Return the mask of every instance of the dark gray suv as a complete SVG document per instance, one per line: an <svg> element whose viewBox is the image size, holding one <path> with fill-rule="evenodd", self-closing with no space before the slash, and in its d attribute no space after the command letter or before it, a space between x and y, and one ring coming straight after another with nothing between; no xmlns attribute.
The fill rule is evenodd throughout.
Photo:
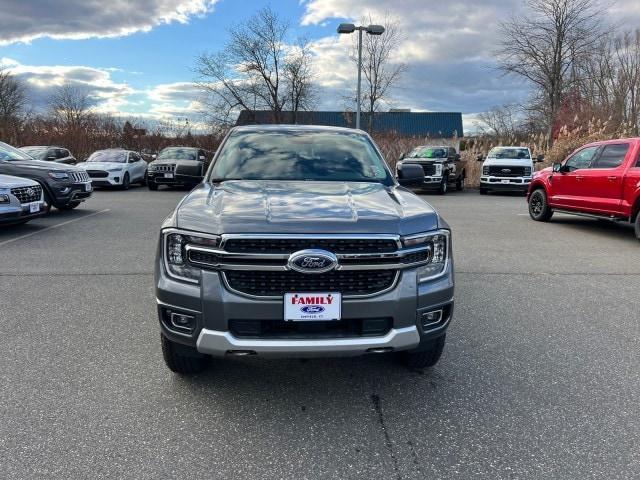
<svg viewBox="0 0 640 480"><path fill-rule="evenodd" d="M446 331L453 314L454 278L450 228L431 206L397 182L371 138L361 131L327 126L243 126L232 129L219 149L203 183L186 196L161 227L155 273L156 293L164 359L170 370L186 374L202 369L208 356L252 355L263 356L350 356L371 353L398 352L408 366L420 368L435 365L444 349ZM423 182L422 168L413 165L399 172L403 183Z"/></svg>

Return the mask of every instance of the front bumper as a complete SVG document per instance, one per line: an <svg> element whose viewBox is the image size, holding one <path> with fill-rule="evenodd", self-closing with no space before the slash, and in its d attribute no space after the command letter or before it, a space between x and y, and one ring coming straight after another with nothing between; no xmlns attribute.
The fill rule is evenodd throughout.
<svg viewBox="0 0 640 480"><path fill-rule="evenodd" d="M421 188L426 189L436 189L440 188L441 183L442 185L443 177L441 176L425 176L423 182L421 186Z"/></svg>
<svg viewBox="0 0 640 480"><path fill-rule="evenodd" d="M9 225L17 223L46 215L47 211L47 205L43 200L36 202L31 202L38 205L38 210L34 212L31 212L30 205L26 204L22 205L17 201L13 201L7 205L6 204L0 205L0 225Z"/></svg>
<svg viewBox="0 0 640 480"><path fill-rule="evenodd" d="M178 173L148 171L147 176L147 181L161 185L195 185L201 182L203 177L200 175L189 175ZM171 176L165 176L167 173Z"/></svg>
<svg viewBox="0 0 640 480"><path fill-rule="evenodd" d="M62 205L77 201L81 202L90 197L93 191L93 186L91 181L86 182L81 182L77 183L67 182L56 182L49 184L49 189L53 197L53 204Z"/></svg>
<svg viewBox="0 0 640 480"><path fill-rule="evenodd" d="M203 271L201 285L193 285L179 282L167 276L159 259L156 265L156 293L161 331L170 340L194 347L201 353L219 356L240 352L269 356L303 357L328 356L354 356L376 351L395 351L419 349L421 344L444 334L452 318L454 282L453 273L453 263L449 262L443 276L418 284L415 269L403 270L397 283L391 290L367 298L344 298L342 306L342 320L386 318L391 319L391 328L383 334L376 336L282 338L251 338L235 336L230 330L230 320L247 319L270 321L282 321L284 308L283 299L265 299L249 298L228 290L218 272L212 271ZM190 315L195 318L195 327L192 333L177 332L166 322L166 310ZM441 309L446 312L441 321L423 330L420 320L424 312Z"/></svg>
<svg viewBox="0 0 640 480"><path fill-rule="evenodd" d="M480 187L488 190L501 191L512 191L523 192L527 191L531 182L531 177L505 177L485 176L483 175L480 180Z"/></svg>

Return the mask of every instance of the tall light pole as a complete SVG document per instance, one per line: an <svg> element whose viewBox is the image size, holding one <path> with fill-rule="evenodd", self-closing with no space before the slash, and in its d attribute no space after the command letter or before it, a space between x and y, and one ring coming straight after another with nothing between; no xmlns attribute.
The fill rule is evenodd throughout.
<svg viewBox="0 0 640 480"><path fill-rule="evenodd" d="M358 32L358 64L357 87L357 102L356 125L356 129L360 129L361 107L361 80L362 58L362 35L363 31L371 35L379 35L383 34L385 30L383 26L379 25L358 26L348 23L343 23L338 26L337 30L338 34L350 34L357 30Z"/></svg>

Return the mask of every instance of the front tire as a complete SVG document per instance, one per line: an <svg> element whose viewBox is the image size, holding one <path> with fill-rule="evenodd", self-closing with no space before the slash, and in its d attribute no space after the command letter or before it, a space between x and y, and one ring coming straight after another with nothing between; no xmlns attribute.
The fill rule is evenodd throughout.
<svg viewBox="0 0 640 480"><path fill-rule="evenodd" d="M74 209L79 206L81 202L77 201L76 201L66 204L57 206L58 209L64 211L68 211Z"/></svg>
<svg viewBox="0 0 640 480"><path fill-rule="evenodd" d="M466 177L462 176L457 180L456 185L456 190L459 191L463 191L465 187L465 178Z"/></svg>
<svg viewBox="0 0 640 480"><path fill-rule="evenodd" d="M443 178L438 190L438 192L440 195L444 195L447 193L448 189L448 177L446 174Z"/></svg>
<svg viewBox="0 0 640 480"><path fill-rule="evenodd" d="M123 179L121 187L122 190L128 190L130 186L130 179L128 171L124 176Z"/></svg>
<svg viewBox="0 0 640 480"><path fill-rule="evenodd" d="M169 340L161 333L161 340L163 356L166 366L172 371L179 374L192 374L200 372L206 368L206 363L207 357L199 353L195 348L175 343Z"/></svg>
<svg viewBox="0 0 640 480"><path fill-rule="evenodd" d="M142 178L139 183L141 187L142 186L143 187L147 185L147 172L146 169Z"/></svg>
<svg viewBox="0 0 640 480"><path fill-rule="evenodd" d="M529 213L532 219L537 221L546 222L550 220L553 214L553 210L549 207L546 193L543 188L539 188L532 193L529 200Z"/></svg>
<svg viewBox="0 0 640 480"><path fill-rule="evenodd" d="M446 341L446 334L430 341L424 347L420 347L420 351L410 351L400 352L400 361L407 367L413 369L420 369L432 367L437 364L443 352Z"/></svg>
<svg viewBox="0 0 640 480"><path fill-rule="evenodd" d="M150 179L147 183L148 189L152 191L157 191L158 189L158 185L155 181L151 180Z"/></svg>

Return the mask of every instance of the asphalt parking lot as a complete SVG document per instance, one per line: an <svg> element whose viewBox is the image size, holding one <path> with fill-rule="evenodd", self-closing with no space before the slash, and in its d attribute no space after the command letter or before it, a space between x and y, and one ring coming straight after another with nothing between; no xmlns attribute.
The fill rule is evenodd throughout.
<svg viewBox="0 0 640 480"><path fill-rule="evenodd" d="M133 189L129 191L100 191L74 212L58 212L23 226L0 230L0 343L0 471L4 478L371 478L638 478L640 471L640 248L630 227L559 215L546 225L530 221L522 196L480 196L474 191L426 196L453 226L457 281L456 310L442 361L433 369L422 372L408 371L386 355L352 359L274 360L234 358L213 364L207 372L187 379L174 375L163 364L154 302L152 268L158 226L186 192Z"/></svg>

